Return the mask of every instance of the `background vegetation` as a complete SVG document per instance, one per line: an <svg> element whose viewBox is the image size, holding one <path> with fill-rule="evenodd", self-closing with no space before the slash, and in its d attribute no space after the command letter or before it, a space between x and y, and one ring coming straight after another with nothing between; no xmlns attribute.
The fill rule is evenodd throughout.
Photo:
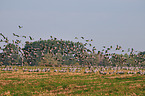
<svg viewBox="0 0 145 96"><path fill-rule="evenodd" d="M12 40L12 42L6 37L1 33L2 34L0 34L2 38L0 42L4 45L0 47L1 51L0 56L0 64L3 65L20 65L25 66L23 65L38 66L52 66L71 65L76 65L78 64L82 66L88 65L90 64L96 66L140 66L140 67L145 65L145 51L143 52L135 52L133 48L129 48L127 51L122 49L121 46L117 45L116 48L112 48L112 46L109 47L103 46L103 49L100 51L96 51L96 50L95 46L92 46L91 42L94 40L90 39L92 40L85 40L84 37L80 37L85 41L85 43L77 42L60 40L57 40L57 38L53 38L51 35L49 40L42 40L34 41L32 37L30 36L27 37L28 38L30 39L29 41L25 41L25 44L23 48L22 45L22 40L18 38L26 38L26 37L27 36L20 36L14 33L13 34L15 38L16 36L16 40ZM118 55L115 51L119 51ZM76 40L79 37L75 37ZM116 50L114 51L110 51L112 50Z"/></svg>

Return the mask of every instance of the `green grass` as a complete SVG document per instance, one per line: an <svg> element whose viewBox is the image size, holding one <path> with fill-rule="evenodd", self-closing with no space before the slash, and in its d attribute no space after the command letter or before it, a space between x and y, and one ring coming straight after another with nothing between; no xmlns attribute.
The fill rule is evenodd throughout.
<svg viewBox="0 0 145 96"><path fill-rule="evenodd" d="M50 95L54 96L55 95L61 96L72 95L76 96L81 95L85 95L85 96L89 95L93 96L100 95L109 95L113 96L120 95L122 96L127 95L137 95L144 96L145 94L145 75L130 75L126 74L122 75L102 75L91 73L93 74L87 74L79 73L81 74L73 73L61 73L55 72L57 73L51 72L28 72L23 72L20 70L17 72L4 72L0 71L0 95L9 96L33 96L42 95L46 96Z"/></svg>

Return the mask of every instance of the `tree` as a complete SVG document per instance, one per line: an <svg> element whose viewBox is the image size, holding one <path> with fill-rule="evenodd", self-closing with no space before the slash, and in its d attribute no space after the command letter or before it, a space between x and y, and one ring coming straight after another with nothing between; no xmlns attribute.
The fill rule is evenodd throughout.
<svg viewBox="0 0 145 96"><path fill-rule="evenodd" d="M2 49L3 51L4 52L0 53L0 61L3 63L1 64L8 65L15 65L21 62L20 57L20 53L19 55L18 48L13 44L9 43L5 46L6 47Z"/></svg>
<svg viewBox="0 0 145 96"><path fill-rule="evenodd" d="M41 61L37 64L41 65L46 66L52 65L53 66L57 65L58 61L54 59L56 58L54 57L52 57L52 55L48 53L49 54L45 54L44 57L42 57Z"/></svg>

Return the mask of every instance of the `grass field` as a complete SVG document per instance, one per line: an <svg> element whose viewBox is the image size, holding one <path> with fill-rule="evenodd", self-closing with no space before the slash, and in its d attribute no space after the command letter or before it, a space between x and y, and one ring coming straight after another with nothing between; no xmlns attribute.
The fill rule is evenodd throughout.
<svg viewBox="0 0 145 96"><path fill-rule="evenodd" d="M57 73L51 72L24 72L20 70L16 72L8 72L0 71L0 95L11 96L38 96L36 95L43 96L47 96L52 95L50 96L58 95L56 96L75 95L77 96L82 95L89 95L93 96L100 95L112 95L110 96L121 95L121 96L125 95L130 96L128 95L134 96L138 95L141 96L145 96L145 75L141 75L137 74L133 75L134 74L125 74L121 75L117 74L109 75L101 75L97 73L86 74L82 73L68 73L70 72L65 73L61 73L55 72Z"/></svg>

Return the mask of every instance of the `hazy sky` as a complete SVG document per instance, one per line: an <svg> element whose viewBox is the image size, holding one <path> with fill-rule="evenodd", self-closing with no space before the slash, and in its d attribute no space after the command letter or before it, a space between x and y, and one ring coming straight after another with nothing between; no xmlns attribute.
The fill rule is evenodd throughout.
<svg viewBox="0 0 145 96"><path fill-rule="evenodd" d="M0 33L2 33L11 39L13 39L12 33L29 36L30 35L37 40L41 37L44 41L45 40L49 39L51 35L60 39L76 41L73 37L79 37L83 36L87 39L93 39L93 45L96 46L97 50L101 50L104 45L108 46L112 45L113 46L120 45L126 50L133 47L136 50L141 51L145 51L145 0L0 0ZM18 29L18 25L22 25L23 27L22 29Z"/></svg>

